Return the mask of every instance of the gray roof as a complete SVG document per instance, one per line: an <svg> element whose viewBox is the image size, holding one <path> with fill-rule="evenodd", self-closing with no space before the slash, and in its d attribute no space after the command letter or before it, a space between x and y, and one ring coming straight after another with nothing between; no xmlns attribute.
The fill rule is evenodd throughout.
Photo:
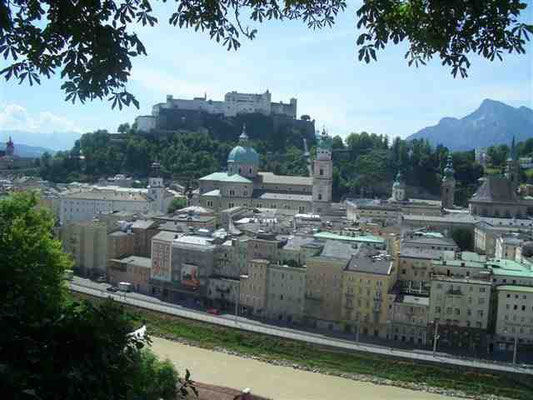
<svg viewBox="0 0 533 400"><path fill-rule="evenodd" d="M515 203L518 201L516 193L511 182L506 178L498 176L488 176L470 200L472 202L487 202L510 203Z"/></svg>
<svg viewBox="0 0 533 400"><path fill-rule="evenodd" d="M351 243L338 241L334 240L327 240L324 245L324 247L320 256L327 258L332 258L349 260L352 256L358 250L353 247Z"/></svg>
<svg viewBox="0 0 533 400"><path fill-rule="evenodd" d="M128 256L121 259L115 261L122 263L130 264L146 268L151 268L151 259L147 257L132 256Z"/></svg>
<svg viewBox="0 0 533 400"><path fill-rule="evenodd" d="M258 172L258 175L262 178L262 182L266 184L277 184L296 185L300 185L313 186L313 178L309 177L297 176L293 176L277 175L271 172Z"/></svg>
<svg viewBox="0 0 533 400"><path fill-rule="evenodd" d="M352 256L349 263L346 268L347 271L369 273L381 275L389 275L392 269L392 257L387 256L385 252L364 248L360 248L358 252Z"/></svg>
<svg viewBox="0 0 533 400"><path fill-rule="evenodd" d="M428 248L423 249L415 247L401 247L400 253L400 257L412 258L423 259L437 259L441 257L443 253L443 250L428 249Z"/></svg>
<svg viewBox="0 0 533 400"><path fill-rule="evenodd" d="M410 247L414 247L419 245L432 246L448 246L457 247L456 243L453 239L449 238L423 237L417 238L411 238L402 242L402 246Z"/></svg>
<svg viewBox="0 0 533 400"><path fill-rule="evenodd" d="M218 181L222 182L241 183L252 183L252 181L248 179L237 174L231 174L231 175L227 172L216 172L200 178L199 181Z"/></svg>
<svg viewBox="0 0 533 400"><path fill-rule="evenodd" d="M277 193L271 192L267 192L256 190L254 190L253 197L258 199L265 200L277 200L300 201L312 202L312 195L294 194Z"/></svg>
<svg viewBox="0 0 533 400"><path fill-rule="evenodd" d="M135 221L134 220L132 227L132 228L143 229L148 229L158 224L153 220L149 219L145 220L143 219L139 219Z"/></svg>
<svg viewBox="0 0 533 400"><path fill-rule="evenodd" d="M159 226L158 228L160 231L179 232L183 232L187 231L188 233L188 228L186 224L182 223L177 223L177 221L167 221ZM183 228L185 227L186 229Z"/></svg>
<svg viewBox="0 0 533 400"><path fill-rule="evenodd" d="M91 191L70 192L62 195L63 198L73 200L102 200L137 201L147 201L148 199L144 193L140 193L132 191L128 192L124 191L100 190L89 190Z"/></svg>
<svg viewBox="0 0 533 400"><path fill-rule="evenodd" d="M221 196L220 191L219 189L215 189L208 192L202 194L201 196L208 197L219 197Z"/></svg>
<svg viewBox="0 0 533 400"><path fill-rule="evenodd" d="M158 240L162 241L171 242L176 238L176 233L167 231L162 231L160 232L151 239L154 240Z"/></svg>

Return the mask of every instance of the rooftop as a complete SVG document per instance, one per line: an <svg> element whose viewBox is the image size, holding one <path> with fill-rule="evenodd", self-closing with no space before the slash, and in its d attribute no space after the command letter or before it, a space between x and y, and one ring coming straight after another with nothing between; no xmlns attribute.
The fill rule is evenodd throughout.
<svg viewBox="0 0 533 400"><path fill-rule="evenodd" d="M512 183L506 178L498 176L487 176L470 201L473 202L485 202L508 203L517 203L518 199Z"/></svg>
<svg viewBox="0 0 533 400"><path fill-rule="evenodd" d="M443 255L443 250L431 249L427 248L409 247L402 246L400 253L401 257L411 258L430 259L438 259Z"/></svg>
<svg viewBox="0 0 533 400"><path fill-rule="evenodd" d="M248 179L237 174L233 174L231 175L227 172L215 172L205 176L198 179L201 181L218 181L222 182L243 183L252 183L252 181Z"/></svg>
<svg viewBox="0 0 533 400"><path fill-rule="evenodd" d="M151 268L151 259L147 257L131 256L126 257L121 259L115 260L121 263L129 264L146 268Z"/></svg>
<svg viewBox="0 0 533 400"><path fill-rule="evenodd" d="M377 236L370 235L350 236L342 235L334 233L328 232L320 232L313 235L316 239L325 239L351 242L362 243L385 244L385 240Z"/></svg>
<svg viewBox="0 0 533 400"><path fill-rule="evenodd" d="M349 243L332 240L327 240L324 245L324 247L320 255L321 257L328 258L342 259L349 260L352 256L357 250Z"/></svg>
<svg viewBox="0 0 533 400"><path fill-rule="evenodd" d="M301 185L312 186L314 180L310 177L297 176L293 176L277 175L271 172L259 172L258 175L262 178L262 182L266 184L278 184L297 185Z"/></svg>
<svg viewBox="0 0 533 400"><path fill-rule="evenodd" d="M167 242L171 242L176 239L177 234L173 232L166 231L162 231L160 232L151 239L154 240L158 240Z"/></svg>
<svg viewBox="0 0 533 400"><path fill-rule="evenodd" d="M389 275L392 269L392 263L393 265L392 257L387 255L386 252L373 250L365 248L360 248L351 258L349 263L345 269L348 271L377 274L380 275Z"/></svg>
<svg viewBox="0 0 533 400"><path fill-rule="evenodd" d="M119 201L148 201L146 194L133 191L126 191L104 190L92 189L94 190L89 190L74 192L68 192L62 195L63 198L73 200L96 200Z"/></svg>
<svg viewBox="0 0 533 400"><path fill-rule="evenodd" d="M137 229L148 229L157 225L157 223L153 220L149 219L147 220L141 219L137 219L139 220L134 221L132 227L132 228Z"/></svg>
<svg viewBox="0 0 533 400"><path fill-rule="evenodd" d="M430 246L444 246L457 248L458 247L456 243L453 239L449 238L439 237L414 237L403 241L402 245L409 246L425 245Z"/></svg>
<svg viewBox="0 0 533 400"><path fill-rule="evenodd" d="M280 193L270 192L266 192L259 190L254 190L253 197L258 199L265 200L280 200L299 201L312 202L312 195L294 194Z"/></svg>

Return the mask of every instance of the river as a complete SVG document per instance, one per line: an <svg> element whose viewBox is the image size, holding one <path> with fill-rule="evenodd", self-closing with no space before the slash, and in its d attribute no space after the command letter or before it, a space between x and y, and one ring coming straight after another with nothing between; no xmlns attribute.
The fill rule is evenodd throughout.
<svg viewBox="0 0 533 400"><path fill-rule="evenodd" d="M453 400L450 397L396 387L363 382L284 367L204 349L185 345L180 343L153 337L152 350L161 358L168 358L175 366L182 377L187 367L191 373L191 379L205 383L239 389L250 387L253 393L276 400L327 400L350 399L379 400Z"/></svg>

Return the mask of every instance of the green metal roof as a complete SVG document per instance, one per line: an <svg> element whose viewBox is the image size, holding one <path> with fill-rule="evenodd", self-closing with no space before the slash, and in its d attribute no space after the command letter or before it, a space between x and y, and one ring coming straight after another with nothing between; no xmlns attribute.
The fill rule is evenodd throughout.
<svg viewBox="0 0 533 400"><path fill-rule="evenodd" d="M232 162L238 164L248 164L259 165L259 156L257 152L252 147L246 146L240 146L240 145L233 148L229 154L227 161Z"/></svg>
<svg viewBox="0 0 533 400"><path fill-rule="evenodd" d="M513 260L503 259L494 259L487 262L491 268L494 276L508 276L529 278L533 278L533 268L530 264L522 263L517 262Z"/></svg>
<svg viewBox="0 0 533 400"><path fill-rule="evenodd" d="M367 243L375 243L384 244L385 240L379 237L371 235L363 235L354 237L350 236L341 235L329 232L320 232L313 235L314 238L321 239L339 240L344 241L360 242Z"/></svg>
<svg viewBox="0 0 533 400"><path fill-rule="evenodd" d="M496 287L496 290L501 291L509 291L518 292L533 293L533 287L524 286L510 285L504 285Z"/></svg>
<svg viewBox="0 0 533 400"><path fill-rule="evenodd" d="M237 174L234 174L230 175L226 172L217 172L210 174L199 179L200 180L209 181L207 180L224 182L243 183L252 183L252 181L248 179Z"/></svg>

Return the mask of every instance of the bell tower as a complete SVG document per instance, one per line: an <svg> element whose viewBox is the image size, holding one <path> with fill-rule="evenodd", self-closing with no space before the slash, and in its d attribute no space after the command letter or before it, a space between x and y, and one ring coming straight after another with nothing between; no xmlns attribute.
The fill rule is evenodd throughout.
<svg viewBox="0 0 533 400"><path fill-rule="evenodd" d="M453 208L454 200L454 194L455 190L456 182L454 175L453 163L451 153L448 157L446 166L444 170L444 176L441 185L441 200L442 208L449 209Z"/></svg>
<svg viewBox="0 0 533 400"><path fill-rule="evenodd" d="M518 161L517 152L515 142L515 138L513 135L512 143L510 151L510 155L507 161L505 175L508 180L512 183L514 190L518 188L520 180L520 165Z"/></svg>
<svg viewBox="0 0 533 400"><path fill-rule="evenodd" d="M330 206L332 199L332 177L333 173L332 152L332 141L325 131L325 129L319 137L316 152L316 157L313 163L313 185L312 192L313 208L314 212L319 213L326 211Z"/></svg>
<svg viewBox="0 0 533 400"><path fill-rule="evenodd" d="M158 212L164 212L168 211L164 209L164 190L163 179L160 172L160 163L156 161L152 163L151 169L151 173L149 179L149 188L148 192L149 196L153 201L152 210Z"/></svg>

